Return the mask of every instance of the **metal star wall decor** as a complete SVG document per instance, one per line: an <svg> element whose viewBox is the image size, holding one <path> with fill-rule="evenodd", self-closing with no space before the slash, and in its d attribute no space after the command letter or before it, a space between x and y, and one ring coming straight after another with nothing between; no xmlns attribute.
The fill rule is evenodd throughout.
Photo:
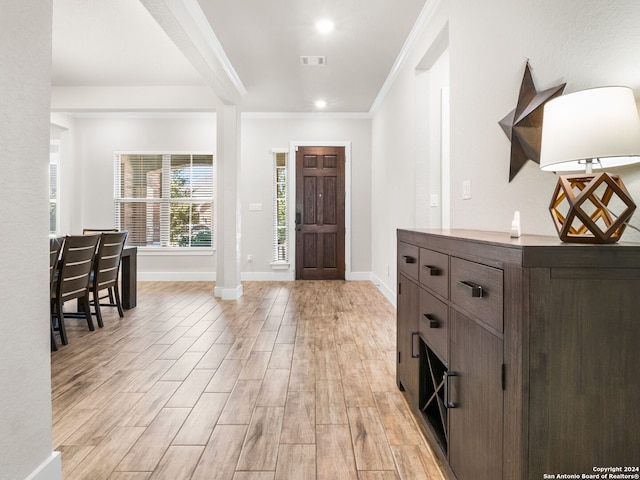
<svg viewBox="0 0 640 480"><path fill-rule="evenodd" d="M532 76L529 64L527 61L516 108L501 120L499 124L511 142L511 153L509 179L509 183L525 164L527 160L531 160L539 164L540 160L541 139L543 116L543 107L546 102L562 94L566 83L541 92L537 92Z"/></svg>

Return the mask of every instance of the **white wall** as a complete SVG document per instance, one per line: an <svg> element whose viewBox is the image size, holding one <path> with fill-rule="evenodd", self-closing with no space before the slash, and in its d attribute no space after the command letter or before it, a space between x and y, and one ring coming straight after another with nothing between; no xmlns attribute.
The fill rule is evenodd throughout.
<svg viewBox="0 0 640 480"><path fill-rule="evenodd" d="M276 272L271 268L272 254L272 188L273 148L281 147L288 150L291 141L336 141L351 142L352 157L351 174L352 205L351 272L368 274L371 270L371 222L370 193L371 123L369 119L355 118L258 118L250 116L242 120L241 173L240 190L242 209L242 270L244 278L255 279L277 278L281 271ZM164 114L162 119L158 114L145 118L113 114L96 114L54 119L57 124L64 124L67 129L62 135L61 192L76 192L72 195L60 199L63 233L79 233L85 227L109 227L113 225L113 151L181 151L185 149L216 152L216 124L214 116ZM138 265L140 279L176 279L205 280L215 278L216 256L169 255L162 252L153 255L139 254ZM249 211L249 203L262 203L262 211ZM65 144L70 148L69 156L64 153ZM249 253L254 257L251 263L246 260ZM66 137L74 139L64 143Z"/></svg>
<svg viewBox="0 0 640 480"><path fill-rule="evenodd" d="M574 0L510 1L490 0L481 4L467 0L453 3L451 9L451 71L453 224L458 226L502 230L508 229L514 210L521 210L522 232L556 235L547 209L556 181L555 174L541 171L536 163L529 162L512 181L508 183L509 143L496 123L515 106L526 59L529 59L537 89L542 90L567 82L565 93L603 85L626 85L635 89L636 97L640 96L640 63L637 58L640 47L640 2L633 0L588 1ZM638 172L638 167L619 171L632 192L640 193L640 183L626 172ZM461 186L463 178L472 180L473 199L468 201L461 200ZM629 231L624 240L633 238Z"/></svg>
<svg viewBox="0 0 640 480"><path fill-rule="evenodd" d="M371 193L371 123L369 119L346 118L327 118L265 119L248 117L242 121L242 170L241 189L243 202L242 219L242 271L248 273L271 271L272 251L272 188L273 148L289 148L290 142L303 141L332 141L351 142L352 163L346 167L351 169L351 272L369 274L371 270L371 206L369 201ZM259 212L249 210L249 203L262 203L263 210ZM253 263L247 263L247 254L253 254ZM290 259L293 268L295 259ZM296 240L290 236L290 241Z"/></svg>
<svg viewBox="0 0 640 480"><path fill-rule="evenodd" d="M60 234L81 233L83 228L108 228L114 225L113 181L114 169L113 151L137 151L141 152L158 151L194 151L216 153L216 125L214 115L192 115L179 118L157 114L148 118L130 117L123 115L108 114L101 117L79 115L73 119L68 134L73 136L72 152L66 152L61 145L61 182L70 187L67 191L61 184L61 192L74 191L74 195L59 199L62 216L69 219L68 230L62 230ZM210 280L214 278L215 266L215 254L209 251L194 255L139 254L138 261L139 278L144 279Z"/></svg>
<svg viewBox="0 0 640 480"><path fill-rule="evenodd" d="M2 123L0 142L2 173L0 177L0 197L4 227L0 242L0 290L2 294L0 325L4 341L0 353L0 474L2 479L22 479L31 475L39 479L61 479L60 457L52 452L49 308L47 248L48 236L48 194L49 120L52 2L39 0L24 0L20 2L2 2L0 18L0 116Z"/></svg>
<svg viewBox="0 0 640 480"><path fill-rule="evenodd" d="M540 171L537 164L529 161L510 184L508 180L510 148L508 140L498 125L499 120L515 107L526 61L529 59L537 89L541 90L567 82L565 93L603 85L625 85L633 88L638 99L640 95L640 28L640 3L635 0L566 0L562 1L494 0L461 0L454 2L441 2L415 46L391 91L373 118L373 191L383 192L388 178L395 188L373 199L373 209L386 214L373 216L373 273L395 292L395 228L414 227L415 198L413 174L417 160L411 147L416 142L415 122L416 68L448 20L449 24L451 119L451 223L453 227L508 231L514 210L520 210L523 233L557 235L547 209L556 181L555 174ZM633 197L640 198L640 166L617 169ZM462 180L471 180L472 196L471 200L462 200ZM623 240L638 241L640 236L628 228ZM387 277L385 269L390 263L392 272ZM631 221L640 226L640 220Z"/></svg>
<svg viewBox="0 0 640 480"><path fill-rule="evenodd" d="M372 209L375 213L372 218L372 246L373 258L372 271L387 295L392 298L396 289L396 228L415 228L418 224L417 197L428 198L429 192L424 192L424 186L415 181L418 176L425 183L430 182L423 159L430 149L428 128L429 116L424 110L429 104L429 80L423 76L423 69L420 65L431 46L445 28L448 18L443 5L433 15L416 48L410 52L409 57L388 94L374 116L372 122L372 193ZM424 227L424 221L419 226Z"/></svg>

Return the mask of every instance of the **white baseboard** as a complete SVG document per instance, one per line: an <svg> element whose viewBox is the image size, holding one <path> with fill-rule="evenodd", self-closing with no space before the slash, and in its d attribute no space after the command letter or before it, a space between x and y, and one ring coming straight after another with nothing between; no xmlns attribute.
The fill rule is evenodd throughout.
<svg viewBox="0 0 640 480"><path fill-rule="evenodd" d="M217 287L219 286L214 287L214 296L215 296L224 300L237 300L242 297L243 293L243 287L241 283L238 287L234 288L229 288Z"/></svg>
<svg viewBox="0 0 640 480"><path fill-rule="evenodd" d="M216 281L216 272L142 272L138 271L137 278L138 281ZM295 281L295 274L291 271L279 271L256 272L241 272L241 281ZM346 281L374 281L374 276L369 272L351 272L346 275Z"/></svg>
<svg viewBox="0 0 640 480"><path fill-rule="evenodd" d="M374 278L372 273L370 272L349 272L345 274L345 280L350 281L373 281Z"/></svg>
<svg viewBox="0 0 640 480"><path fill-rule="evenodd" d="M374 284L385 296L392 304L392 305L396 306L396 292L393 291L385 284L374 274L372 273L372 277L373 277L372 281Z"/></svg>
<svg viewBox="0 0 640 480"><path fill-rule="evenodd" d="M241 280L244 281L294 281L295 277L294 273L290 271L273 271L269 272L241 272Z"/></svg>
<svg viewBox="0 0 640 480"><path fill-rule="evenodd" d="M138 272L137 278L139 281L216 281L216 272ZM393 291L372 272L348 272L346 275L346 281L371 281L385 296L396 307L396 293ZM294 272L288 271L268 271L266 272L241 272L241 281L295 281L295 276ZM218 298L225 300L237 300L243 295L243 287L241 285L232 289L227 289L218 286L214 287L214 295Z"/></svg>
<svg viewBox="0 0 640 480"><path fill-rule="evenodd" d="M137 271L137 281L216 281L216 272L143 272Z"/></svg>
<svg viewBox="0 0 640 480"><path fill-rule="evenodd" d="M61 454L57 451L53 451L50 457L28 476L25 480L62 480Z"/></svg>

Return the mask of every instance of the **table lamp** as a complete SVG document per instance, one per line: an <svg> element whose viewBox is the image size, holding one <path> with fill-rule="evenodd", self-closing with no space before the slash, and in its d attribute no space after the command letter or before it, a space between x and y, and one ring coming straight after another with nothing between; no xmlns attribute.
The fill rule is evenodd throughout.
<svg viewBox="0 0 640 480"><path fill-rule="evenodd" d="M635 210L636 206L619 176L602 172L593 174L593 170L626 165L640 161L640 121L632 89L625 87L602 87L577 92L558 97L546 103L544 107L540 162L541 169L547 171L585 171L583 174L560 175L549 208L561 241L581 243L613 243L618 241Z"/></svg>

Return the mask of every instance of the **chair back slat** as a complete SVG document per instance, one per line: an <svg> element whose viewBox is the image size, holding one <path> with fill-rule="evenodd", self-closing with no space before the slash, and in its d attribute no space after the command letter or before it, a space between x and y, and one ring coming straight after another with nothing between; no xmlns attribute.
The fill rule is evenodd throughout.
<svg viewBox="0 0 640 480"><path fill-rule="evenodd" d="M84 228L83 231L83 235L90 234L99 234L105 232L118 232L118 229L113 228L107 229L100 229Z"/></svg>

